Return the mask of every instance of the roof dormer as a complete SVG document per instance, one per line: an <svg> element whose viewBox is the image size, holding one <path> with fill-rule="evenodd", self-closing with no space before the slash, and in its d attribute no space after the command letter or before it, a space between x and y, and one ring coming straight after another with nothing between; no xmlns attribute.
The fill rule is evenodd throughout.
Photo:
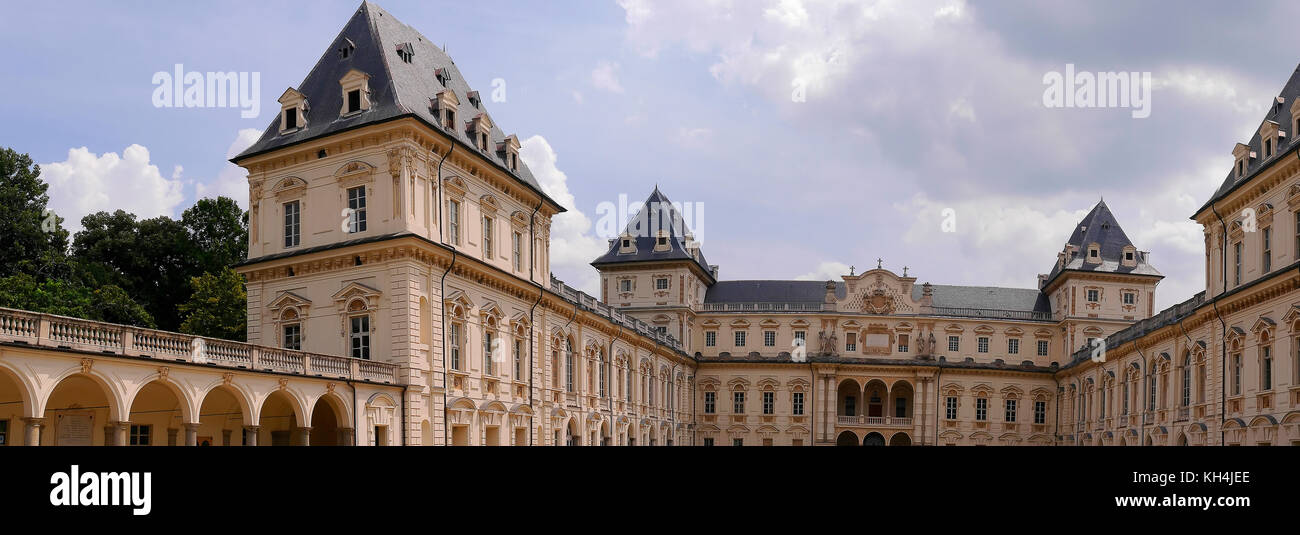
<svg viewBox="0 0 1300 535"><path fill-rule="evenodd" d="M481 108L481 99L478 91L472 91L467 92L467 97L470 103L474 108L479 109Z"/></svg>
<svg viewBox="0 0 1300 535"><path fill-rule="evenodd" d="M518 171L518 166L519 150L521 146L516 136L512 134L505 139L502 143L498 144L497 152L501 154L507 168L513 171Z"/></svg>
<svg viewBox="0 0 1300 535"><path fill-rule="evenodd" d="M1100 243L1092 242L1087 247L1087 251L1085 259L1085 263L1094 264L1098 264L1102 262Z"/></svg>
<svg viewBox="0 0 1300 535"><path fill-rule="evenodd" d="M439 68L434 71L435 78L443 87L447 87L447 85L451 78L450 74L448 69L443 68Z"/></svg>
<svg viewBox="0 0 1300 535"><path fill-rule="evenodd" d="M1270 120L1266 120L1261 126L1259 132L1261 142L1262 158L1265 159L1271 158L1277 151L1279 140L1285 133L1280 130L1280 126L1277 122Z"/></svg>
<svg viewBox="0 0 1300 535"><path fill-rule="evenodd" d="M404 43L397 44L395 48L400 60L406 63L412 63L414 54L415 54L413 45L409 42L402 42Z"/></svg>
<svg viewBox="0 0 1300 535"><path fill-rule="evenodd" d="M348 59L354 54L356 46L349 38L344 37L338 44L336 51L340 59Z"/></svg>
<svg viewBox="0 0 1300 535"><path fill-rule="evenodd" d="M467 133L473 141L475 146L481 151L488 152L492 126L492 122L486 113L480 113L468 122L467 127Z"/></svg>
<svg viewBox="0 0 1300 535"><path fill-rule="evenodd" d="M666 251L671 248L670 241L670 236L667 230L660 229L655 232L655 240L654 251Z"/></svg>
<svg viewBox="0 0 1300 535"><path fill-rule="evenodd" d="M454 91L448 90L442 90L434 98L430 99L430 109L440 125L448 129L455 129L456 121L456 114L458 110L459 102Z"/></svg>
<svg viewBox="0 0 1300 535"><path fill-rule="evenodd" d="M281 104L280 125L279 132L283 134L295 132L306 127L307 121L307 97L293 88L288 88L277 101Z"/></svg>
<svg viewBox="0 0 1300 535"><path fill-rule="evenodd" d="M1234 157L1234 174L1236 178L1241 178L1245 176L1248 165L1249 167L1250 160L1257 155L1251 150L1249 146L1241 143L1237 143L1232 153Z"/></svg>
<svg viewBox="0 0 1300 535"><path fill-rule="evenodd" d="M348 116L358 114L370 109L371 105L370 92L368 85L369 75L357 69L352 69L339 80L342 91L342 100L340 112L340 116Z"/></svg>
<svg viewBox="0 0 1300 535"><path fill-rule="evenodd" d="M618 254L635 254L637 251L637 244L636 237L630 233L624 232L619 239L619 247Z"/></svg>
<svg viewBox="0 0 1300 535"><path fill-rule="evenodd" d="M1133 245L1126 245L1122 250L1120 261L1121 265L1127 267L1136 267L1138 262L1139 253Z"/></svg>

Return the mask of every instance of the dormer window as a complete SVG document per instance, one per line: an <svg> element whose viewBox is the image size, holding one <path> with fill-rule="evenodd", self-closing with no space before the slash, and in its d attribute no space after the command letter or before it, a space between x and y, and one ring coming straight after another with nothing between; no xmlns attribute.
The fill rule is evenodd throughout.
<svg viewBox="0 0 1300 535"><path fill-rule="evenodd" d="M458 109L459 101L454 92L450 90L443 90L430 100L430 108L435 118L443 128L454 130L456 127L456 113Z"/></svg>
<svg viewBox="0 0 1300 535"><path fill-rule="evenodd" d="M636 252L636 239L631 235L625 233L619 240L619 254L631 254Z"/></svg>
<svg viewBox="0 0 1300 535"><path fill-rule="evenodd" d="M1102 260L1100 254L1100 245L1097 243L1093 243L1088 245L1087 260L1086 258L1087 263L1100 263Z"/></svg>
<svg viewBox="0 0 1300 535"><path fill-rule="evenodd" d="M466 94L471 104L475 109L480 108L481 102L480 97L478 91L470 91Z"/></svg>
<svg viewBox="0 0 1300 535"><path fill-rule="evenodd" d="M1124 247L1122 254L1122 258L1121 265L1128 267L1134 267L1137 263L1138 254L1134 246L1129 245Z"/></svg>
<svg viewBox="0 0 1300 535"><path fill-rule="evenodd" d="M492 121L485 113L481 113L469 122L468 132L475 145L480 151L487 152L489 148L490 133L492 128Z"/></svg>
<svg viewBox="0 0 1300 535"><path fill-rule="evenodd" d="M1238 143L1233 150L1233 154L1235 162L1236 172L1236 177L1241 178L1245 176L1250 159L1256 156L1254 152L1250 150L1250 147L1244 144Z"/></svg>
<svg viewBox="0 0 1300 535"><path fill-rule="evenodd" d="M281 134L296 132L307 125L307 101L304 95L292 88L288 88L282 95L279 100L282 106L280 126L279 130Z"/></svg>
<svg viewBox="0 0 1300 535"><path fill-rule="evenodd" d="M360 113L369 109L371 104L368 85L369 75L357 69L351 69L340 81L343 99L340 115L345 116Z"/></svg>
<svg viewBox="0 0 1300 535"><path fill-rule="evenodd" d="M355 50L355 44L350 39L344 38L337 51L340 59L346 59L350 58Z"/></svg>
<svg viewBox="0 0 1300 535"><path fill-rule="evenodd" d="M1280 125L1274 121L1269 120L1264 122L1259 131L1263 156L1266 159L1272 157L1278 144L1279 130Z"/></svg>
<svg viewBox="0 0 1300 535"><path fill-rule="evenodd" d="M404 63L411 63L414 55L414 49L410 42L405 42L396 46L396 50L399 57Z"/></svg>
<svg viewBox="0 0 1300 535"><path fill-rule="evenodd" d="M498 152L502 154L506 167L513 171L518 171L518 151L521 146L516 136L512 134L506 138L503 142L498 145Z"/></svg>
<svg viewBox="0 0 1300 535"><path fill-rule="evenodd" d="M450 74L446 69L440 68L435 70L435 77L440 84L445 87L450 79Z"/></svg>

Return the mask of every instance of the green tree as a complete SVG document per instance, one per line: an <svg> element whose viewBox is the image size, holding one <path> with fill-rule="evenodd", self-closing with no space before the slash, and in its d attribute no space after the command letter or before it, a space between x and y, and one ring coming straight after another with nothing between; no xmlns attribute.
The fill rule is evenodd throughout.
<svg viewBox="0 0 1300 535"><path fill-rule="evenodd" d="M225 197L214 199L204 198L199 200L182 214L181 221L189 233L191 242L196 251L199 266L202 271L215 273L245 259L247 251L248 236L247 221L244 212L233 199Z"/></svg>
<svg viewBox="0 0 1300 535"><path fill-rule="evenodd" d="M48 264L58 264L66 252L68 241L68 232L61 227L62 220L47 209L49 199L47 194L48 186L40 177L40 169L27 154L20 154L10 148L0 148L0 277L7 277L21 272L38 273Z"/></svg>
<svg viewBox="0 0 1300 535"><path fill-rule="evenodd" d="M82 221L83 229L74 236L72 248L73 256L80 262L90 284L94 286L117 285L142 304L163 330L175 330L181 325L176 308L190 294L190 279L203 273L188 231L180 222L167 217L157 217L137 222L135 215L119 210L111 214L103 212L86 215Z"/></svg>
<svg viewBox="0 0 1300 535"><path fill-rule="evenodd" d="M93 290L73 280L47 278L42 280L29 274L21 273L0 279L0 307L4 307L151 328L155 327L153 317L118 286L110 285Z"/></svg>
<svg viewBox="0 0 1300 535"><path fill-rule="evenodd" d="M228 267L216 273L206 273L191 280L192 294L188 300L179 306L179 311L184 319L180 326L180 332L217 338L242 341L246 340L246 295L243 277Z"/></svg>

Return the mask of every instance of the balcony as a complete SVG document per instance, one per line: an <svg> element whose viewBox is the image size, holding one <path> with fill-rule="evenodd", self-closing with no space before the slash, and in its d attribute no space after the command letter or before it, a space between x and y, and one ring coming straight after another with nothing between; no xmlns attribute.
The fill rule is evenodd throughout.
<svg viewBox="0 0 1300 535"><path fill-rule="evenodd" d="M841 415L836 418L839 425L844 426L879 427L913 427L913 418L909 417L872 417L860 415L854 416L849 416Z"/></svg>
<svg viewBox="0 0 1300 535"><path fill-rule="evenodd" d="M1184 421L1189 419L1190 413L1190 407L1185 406L1177 408L1177 414L1176 419L1179 421Z"/></svg>
<svg viewBox="0 0 1300 535"><path fill-rule="evenodd" d="M366 360L254 345L246 343L17 310L0 308L0 342L27 344L33 346L65 349L131 357L139 357L204 365L383 383L397 384L397 365Z"/></svg>
<svg viewBox="0 0 1300 535"><path fill-rule="evenodd" d="M819 302L805 303L779 303L708 303L701 305L701 310L709 312L818 312L823 310L823 304Z"/></svg>

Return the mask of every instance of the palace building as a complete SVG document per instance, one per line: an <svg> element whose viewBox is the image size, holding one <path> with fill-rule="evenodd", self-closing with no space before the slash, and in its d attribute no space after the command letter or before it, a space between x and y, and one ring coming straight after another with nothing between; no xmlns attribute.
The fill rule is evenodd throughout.
<svg viewBox="0 0 1300 535"><path fill-rule="evenodd" d="M576 290L550 276L550 223L564 208L546 194L519 156L520 143L490 116L484 100L440 47L371 2L359 7L299 86L282 92L278 115L256 143L232 160L247 171L249 190L249 257L235 268L247 278L247 344L0 308L0 442L33 445L1215 445L1300 444L1300 145L1286 132L1300 132L1300 76L1293 75L1251 140L1234 148L1235 164L1219 189L1193 217L1206 232L1205 292L1161 312L1152 303L1162 275L1130 239L1104 201L1091 208L1056 255L1043 251L1044 275L1020 288L940 285L877 265L833 281L723 280L668 197L656 187L626 229L592 265L600 274L599 298Z"/></svg>

